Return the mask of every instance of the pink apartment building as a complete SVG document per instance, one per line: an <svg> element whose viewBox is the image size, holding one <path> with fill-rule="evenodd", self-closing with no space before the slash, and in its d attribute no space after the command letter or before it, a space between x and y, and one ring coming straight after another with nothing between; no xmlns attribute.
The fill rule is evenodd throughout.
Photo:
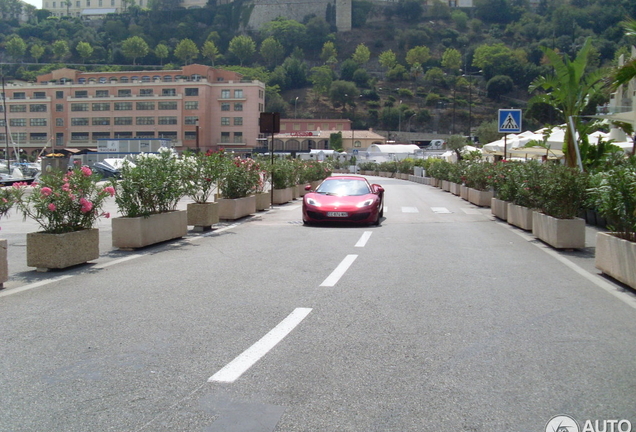
<svg viewBox="0 0 636 432"><path fill-rule="evenodd" d="M223 149L239 152L250 152L258 145L260 113L264 110L265 84L259 81L245 80L238 73L202 65L193 64L176 70L131 71L125 72L84 72L67 68L59 69L38 77L36 83L8 84L5 88L6 115L13 144L33 156L46 148L45 152L67 148L82 149L96 149L98 139L169 138L178 151L199 148L203 151ZM5 126L4 113L0 118L0 153L4 153Z"/></svg>

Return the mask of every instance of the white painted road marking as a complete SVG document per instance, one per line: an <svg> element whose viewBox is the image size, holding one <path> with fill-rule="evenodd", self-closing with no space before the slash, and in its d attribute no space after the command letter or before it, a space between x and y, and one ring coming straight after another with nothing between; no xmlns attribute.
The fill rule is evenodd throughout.
<svg viewBox="0 0 636 432"><path fill-rule="evenodd" d="M371 231L365 231L359 240L356 244L355 247L364 247L369 239L372 233Z"/></svg>
<svg viewBox="0 0 636 432"><path fill-rule="evenodd" d="M343 276L346 271L356 259L358 255L347 255L334 271L329 275L327 279L324 280L320 286L329 287L333 287L339 280Z"/></svg>
<svg viewBox="0 0 636 432"><path fill-rule="evenodd" d="M52 283L64 280L73 277L73 275L65 275L58 277L44 280L27 285L14 289L7 291L0 292L0 297L3 297L22 292Z"/></svg>
<svg viewBox="0 0 636 432"><path fill-rule="evenodd" d="M461 209L465 214L470 215L477 215L483 213L479 210L481 209L473 208L461 208Z"/></svg>
<svg viewBox="0 0 636 432"><path fill-rule="evenodd" d="M281 322L269 332L253 345L208 379L208 382L219 382L232 383L273 348L293 330L312 310L311 308L297 308Z"/></svg>
<svg viewBox="0 0 636 432"><path fill-rule="evenodd" d="M431 207L431 209L434 213L439 214L451 214L452 212L447 209L448 208L442 207Z"/></svg>
<svg viewBox="0 0 636 432"><path fill-rule="evenodd" d="M403 213L419 213L419 210L415 207L402 207L401 209Z"/></svg>

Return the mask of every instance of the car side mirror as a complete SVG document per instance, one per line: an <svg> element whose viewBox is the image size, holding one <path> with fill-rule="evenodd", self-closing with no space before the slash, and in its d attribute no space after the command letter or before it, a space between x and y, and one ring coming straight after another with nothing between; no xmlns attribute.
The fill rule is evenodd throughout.
<svg viewBox="0 0 636 432"><path fill-rule="evenodd" d="M381 186L377 184L373 184L372 187L374 193L382 193L384 192L384 188Z"/></svg>
<svg viewBox="0 0 636 432"><path fill-rule="evenodd" d="M310 184L307 184L304 189L306 190L304 191L311 191L312 188Z"/></svg>

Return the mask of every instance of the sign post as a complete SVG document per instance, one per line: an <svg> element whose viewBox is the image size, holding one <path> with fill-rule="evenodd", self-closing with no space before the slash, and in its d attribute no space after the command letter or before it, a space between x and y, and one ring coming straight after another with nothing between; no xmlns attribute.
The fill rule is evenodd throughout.
<svg viewBox="0 0 636 432"><path fill-rule="evenodd" d="M515 133L521 133L522 125L522 113L521 109L500 109L498 112L498 132L506 134ZM504 159L506 159L507 153L507 135L504 135Z"/></svg>

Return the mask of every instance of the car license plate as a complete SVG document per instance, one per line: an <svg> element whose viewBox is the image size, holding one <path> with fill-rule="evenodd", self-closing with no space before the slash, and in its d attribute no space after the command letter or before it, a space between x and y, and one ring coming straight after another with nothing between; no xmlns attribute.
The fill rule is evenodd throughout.
<svg viewBox="0 0 636 432"><path fill-rule="evenodd" d="M330 217L348 217L348 213L346 212L327 212L327 216Z"/></svg>

